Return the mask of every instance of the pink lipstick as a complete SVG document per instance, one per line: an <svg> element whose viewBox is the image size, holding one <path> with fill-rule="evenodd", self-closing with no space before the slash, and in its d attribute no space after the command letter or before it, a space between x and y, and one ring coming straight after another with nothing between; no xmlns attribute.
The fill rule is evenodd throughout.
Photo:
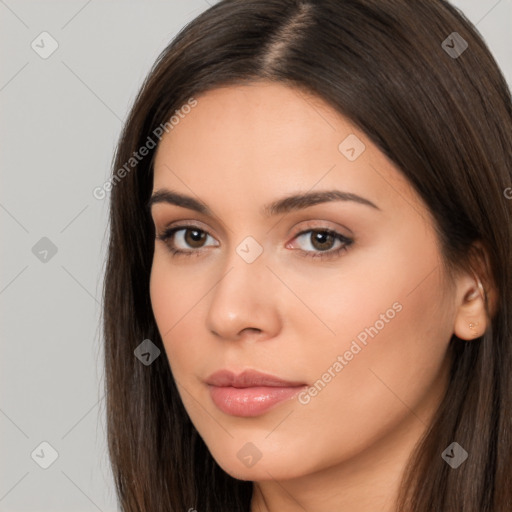
<svg viewBox="0 0 512 512"><path fill-rule="evenodd" d="M303 382L287 381L272 375L266 374L252 370L247 370L238 375L228 370L222 370L212 374L206 381L209 387L210 395L216 406L223 412L230 415L244 417L251 417L260 415L282 402L291 399L302 389L307 385Z"/></svg>

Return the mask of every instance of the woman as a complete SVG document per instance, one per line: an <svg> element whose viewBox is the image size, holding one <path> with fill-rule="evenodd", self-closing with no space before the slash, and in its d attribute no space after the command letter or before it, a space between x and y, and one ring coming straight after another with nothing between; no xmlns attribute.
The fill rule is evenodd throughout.
<svg viewBox="0 0 512 512"><path fill-rule="evenodd" d="M109 449L120 503L123 511L299 511L337 510L499 512L512 510L511 448L512 366L511 328L512 282L511 262L512 106L508 86L482 39L464 16L444 0L425 2L365 0L223 0L190 22L160 56L136 99L118 145L111 186L111 229L104 295L104 322Z"/></svg>

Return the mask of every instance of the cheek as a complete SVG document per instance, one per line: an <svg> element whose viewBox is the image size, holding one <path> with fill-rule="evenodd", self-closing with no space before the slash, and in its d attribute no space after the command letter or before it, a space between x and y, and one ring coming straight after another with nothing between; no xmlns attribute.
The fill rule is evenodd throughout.
<svg viewBox="0 0 512 512"><path fill-rule="evenodd" d="M195 270L184 270L170 264L167 256L161 248L159 254L156 250L150 277L150 295L153 313L174 375L193 370L200 360L201 345L198 341L199 328L203 325L199 323L199 316L205 314L203 309L206 303L208 292L213 286L205 275L202 279Z"/></svg>
<svg viewBox="0 0 512 512"><path fill-rule="evenodd" d="M400 403L391 390L415 400L419 399L419 394L426 390L439 371L445 357L448 343L451 335L449 298L442 277L442 266L434 240L425 240L414 246L408 237L403 237L396 243L388 246L388 250L376 255L372 263L361 263L361 267L352 269L352 283L359 282L360 286L351 288L351 296L340 316L339 328L350 326L343 337L346 348L354 341L362 348L346 372L351 380L358 379L362 395L385 398ZM364 392L366 386L369 392Z"/></svg>
<svg viewBox="0 0 512 512"><path fill-rule="evenodd" d="M388 431L412 411L426 423L444 383L442 377L446 368L446 354L452 331L450 297L443 282L436 251L430 246L424 246L421 259L416 254L400 251L381 260L382 264L362 264L360 269L352 265L350 275L333 282L334 289L345 286L342 298L332 292L332 299L324 311L328 315L337 335L322 354L311 353L311 360L315 362L315 370L309 373L313 385L307 395L302 397L305 410L313 417L318 424L333 425L330 439L342 439L346 436L363 441ZM323 440L315 439L315 443L322 444ZM356 449L357 441L351 448Z"/></svg>

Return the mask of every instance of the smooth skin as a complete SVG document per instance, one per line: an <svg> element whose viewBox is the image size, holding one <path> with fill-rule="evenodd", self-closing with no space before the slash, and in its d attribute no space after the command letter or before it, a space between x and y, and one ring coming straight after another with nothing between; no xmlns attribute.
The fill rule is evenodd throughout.
<svg viewBox="0 0 512 512"><path fill-rule="evenodd" d="M255 482L251 512L275 512L345 510L352 512L391 511L406 460L427 427L446 389L449 365L448 346L452 333L470 342L488 326L484 302L473 273L447 276L430 212L401 173L358 128L317 97L280 84L263 82L220 88L197 97L198 105L161 139L155 160L153 193L166 189L194 198L209 207L210 215L162 201L151 206L157 236L150 285L153 311L179 392L190 418L219 465L233 477ZM213 403L204 379L223 367L238 373L249 368L306 384L310 390L331 367L331 378L310 400L287 400L257 417L246 418L224 414ZM353 193L373 203L376 207L354 201L331 201L271 216L264 215L263 206L290 195L335 190ZM350 360L344 357L358 335L381 319L394 304L402 307ZM364 143L365 150L352 162L338 146L351 134ZM249 236L264 250L251 264L236 249ZM261 458L249 468L236 454L248 443ZM157 237L170 228L190 225L164 241ZM339 355L345 360L342 370L332 372ZM254 256L257 244L242 247ZM324 231L336 232L353 242L330 235ZM190 252L173 255L171 248Z"/></svg>

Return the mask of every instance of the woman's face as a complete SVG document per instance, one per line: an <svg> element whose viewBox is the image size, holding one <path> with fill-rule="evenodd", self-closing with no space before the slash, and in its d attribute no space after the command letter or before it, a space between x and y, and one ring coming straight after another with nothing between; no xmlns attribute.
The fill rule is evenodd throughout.
<svg viewBox="0 0 512 512"><path fill-rule="evenodd" d="M196 107L184 109L178 123L161 139L155 162L152 212L157 235L171 235L165 240L156 239L150 286L152 307L165 350L184 405L192 421L220 466L234 477L247 480L290 479L349 462L352 472L378 461L382 468L392 464L389 452L407 454L427 424L447 384L447 351L456 312L454 291L445 275L431 215L405 178L361 131L319 99L282 85L260 82L245 86L220 88L198 97ZM223 369L240 379L208 379ZM255 377L249 371L271 375L275 380Z"/></svg>

